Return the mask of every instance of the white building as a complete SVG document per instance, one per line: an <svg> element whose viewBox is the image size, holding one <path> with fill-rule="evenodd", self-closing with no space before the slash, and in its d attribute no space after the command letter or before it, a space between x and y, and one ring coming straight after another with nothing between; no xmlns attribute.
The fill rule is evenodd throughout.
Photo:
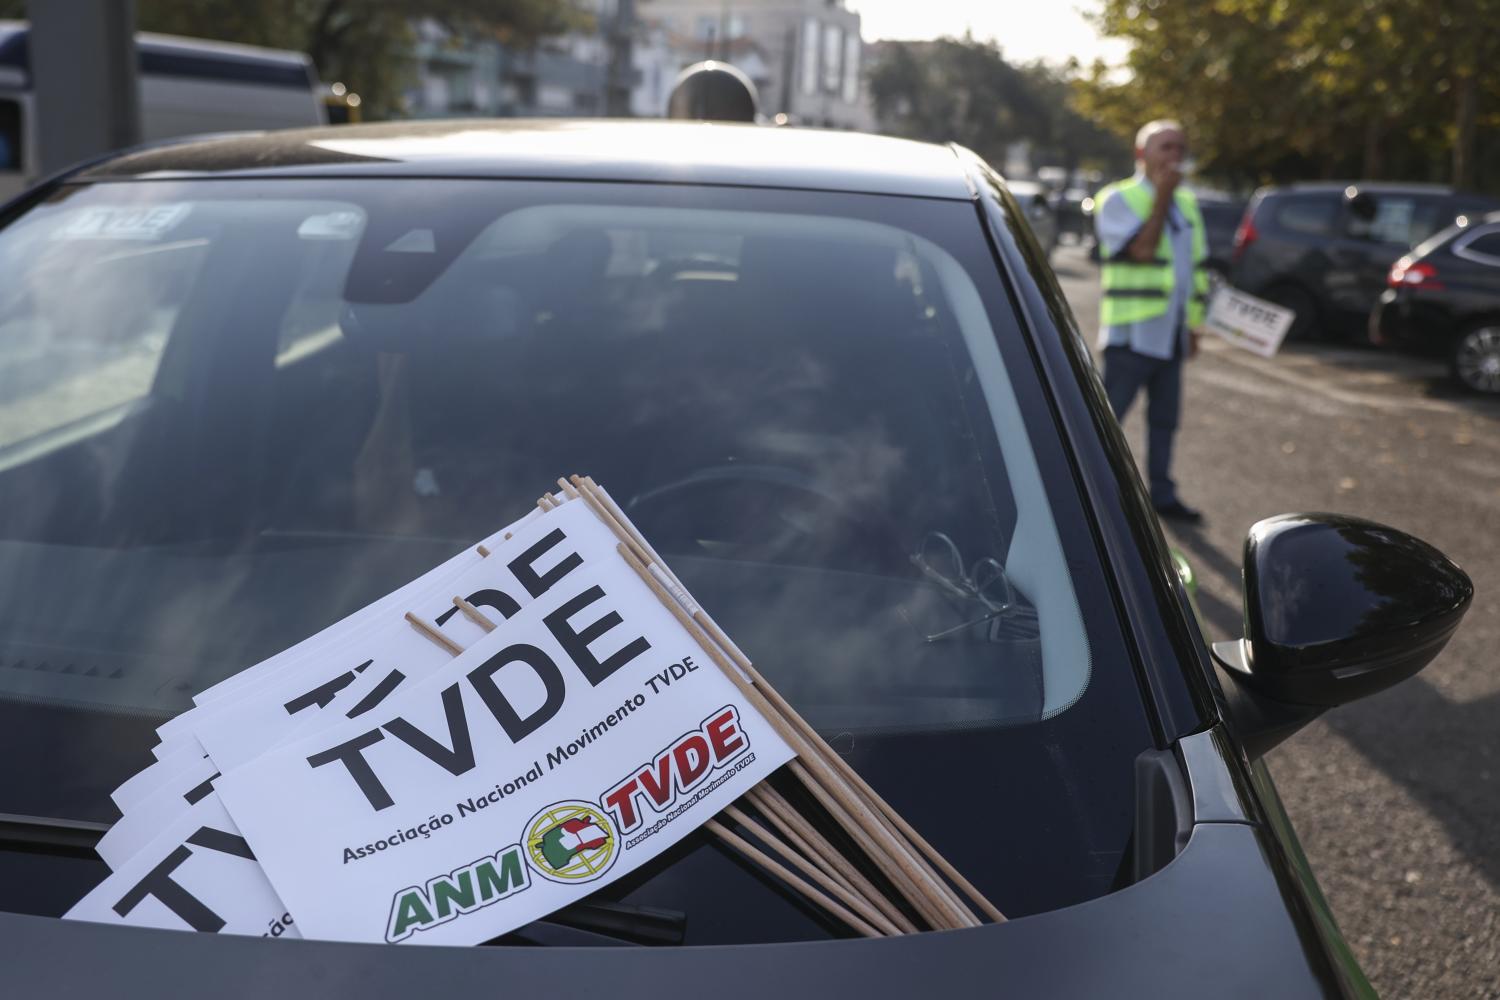
<svg viewBox="0 0 1500 1000"><path fill-rule="evenodd" d="M660 117L664 115L671 89L676 77L685 64L672 36L665 26L647 21L638 23L631 52L632 65L635 73L635 83L631 91L629 114L635 117Z"/></svg>
<svg viewBox="0 0 1500 1000"><path fill-rule="evenodd" d="M756 82L764 115L784 114L800 125L867 130L874 128L874 118L862 78L864 51L859 15L843 7L843 0L638 0L638 16L666 27L687 63L714 57L734 64Z"/></svg>
<svg viewBox="0 0 1500 1000"><path fill-rule="evenodd" d="M639 114L657 102L650 89L661 89L660 106L665 107L665 92L676 72L675 57L652 45L652 38L665 35L639 22L632 0L576 0L595 20L589 28L542 40L530 47L512 47L488 37L455 36L433 19L415 24L417 41L410 55L415 64L414 82L406 94L406 112L415 117L494 116L597 116Z"/></svg>

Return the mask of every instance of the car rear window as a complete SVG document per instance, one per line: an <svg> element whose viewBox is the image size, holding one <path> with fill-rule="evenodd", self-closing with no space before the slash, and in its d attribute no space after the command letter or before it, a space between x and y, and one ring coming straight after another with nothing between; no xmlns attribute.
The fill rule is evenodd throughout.
<svg viewBox="0 0 1500 1000"><path fill-rule="evenodd" d="M0 813L108 821L108 791L147 761L152 728L202 689L358 609L518 515L560 474L586 472L606 484L674 569L798 709L1010 915L1094 897L1118 882L1131 830L1131 758L1151 744L1137 684L1051 413L971 204L824 193L503 181L240 181L115 183L65 189L0 233L0 357L0 742L44 764L0 777ZM830 929L770 888L757 889L718 848L699 843L621 890L637 903L691 914L691 941L781 940L825 935Z"/></svg>
<svg viewBox="0 0 1500 1000"><path fill-rule="evenodd" d="M1346 215L1346 235L1352 238L1393 245L1414 246L1454 221L1452 206L1442 198L1413 196L1393 193L1378 193L1373 196L1375 209L1373 217L1366 219L1351 212Z"/></svg>
<svg viewBox="0 0 1500 1000"><path fill-rule="evenodd" d="M1500 229L1490 229L1479 233L1472 238L1460 240L1456 247L1456 251L1460 249L1465 256L1472 258L1478 257L1487 258L1481 262L1500 266Z"/></svg>
<svg viewBox="0 0 1500 1000"><path fill-rule="evenodd" d="M1333 197L1311 196L1289 196L1274 199L1271 203L1271 215L1275 226L1285 231L1303 235L1327 236L1332 234L1339 211L1339 201Z"/></svg>

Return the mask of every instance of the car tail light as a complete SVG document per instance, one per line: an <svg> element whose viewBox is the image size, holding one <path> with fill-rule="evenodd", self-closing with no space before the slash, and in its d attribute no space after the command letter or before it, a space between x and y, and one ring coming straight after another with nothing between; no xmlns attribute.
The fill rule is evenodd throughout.
<svg viewBox="0 0 1500 1000"><path fill-rule="evenodd" d="M1427 290L1441 290L1443 286L1439 280L1437 270L1432 264L1425 262L1415 262L1408 256L1400 259L1392 266L1387 279L1388 286L1392 288L1409 287L1417 287Z"/></svg>
<svg viewBox="0 0 1500 1000"><path fill-rule="evenodd" d="M1232 261L1238 261L1248 247L1259 237L1251 215L1247 213L1237 229L1234 237L1233 246Z"/></svg>

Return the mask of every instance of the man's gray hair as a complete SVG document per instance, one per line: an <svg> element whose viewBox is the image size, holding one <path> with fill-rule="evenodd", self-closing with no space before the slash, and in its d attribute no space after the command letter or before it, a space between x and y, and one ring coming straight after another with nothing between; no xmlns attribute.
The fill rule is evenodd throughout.
<svg viewBox="0 0 1500 1000"><path fill-rule="evenodd" d="M1147 123L1138 130L1135 141L1135 149L1139 151L1144 149L1151 138L1162 132L1169 131L1185 132L1180 122L1172 119L1159 119Z"/></svg>

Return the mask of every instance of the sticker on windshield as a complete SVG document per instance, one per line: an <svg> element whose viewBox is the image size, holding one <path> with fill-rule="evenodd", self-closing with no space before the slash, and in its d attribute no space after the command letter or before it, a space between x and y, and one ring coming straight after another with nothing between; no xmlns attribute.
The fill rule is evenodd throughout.
<svg viewBox="0 0 1500 1000"><path fill-rule="evenodd" d="M310 216L299 225L297 232L298 237L305 240L348 240L358 238L365 222L363 213L351 210L342 210Z"/></svg>
<svg viewBox="0 0 1500 1000"><path fill-rule="evenodd" d="M430 254L436 252L436 245L434 233L431 229L421 228L411 230L385 247L385 252L392 253L411 253Z"/></svg>
<svg viewBox="0 0 1500 1000"><path fill-rule="evenodd" d="M170 204L147 207L100 207L81 209L74 215L73 219L57 231L56 239L115 239L148 240L159 239L175 228L187 217L192 207L188 204Z"/></svg>

